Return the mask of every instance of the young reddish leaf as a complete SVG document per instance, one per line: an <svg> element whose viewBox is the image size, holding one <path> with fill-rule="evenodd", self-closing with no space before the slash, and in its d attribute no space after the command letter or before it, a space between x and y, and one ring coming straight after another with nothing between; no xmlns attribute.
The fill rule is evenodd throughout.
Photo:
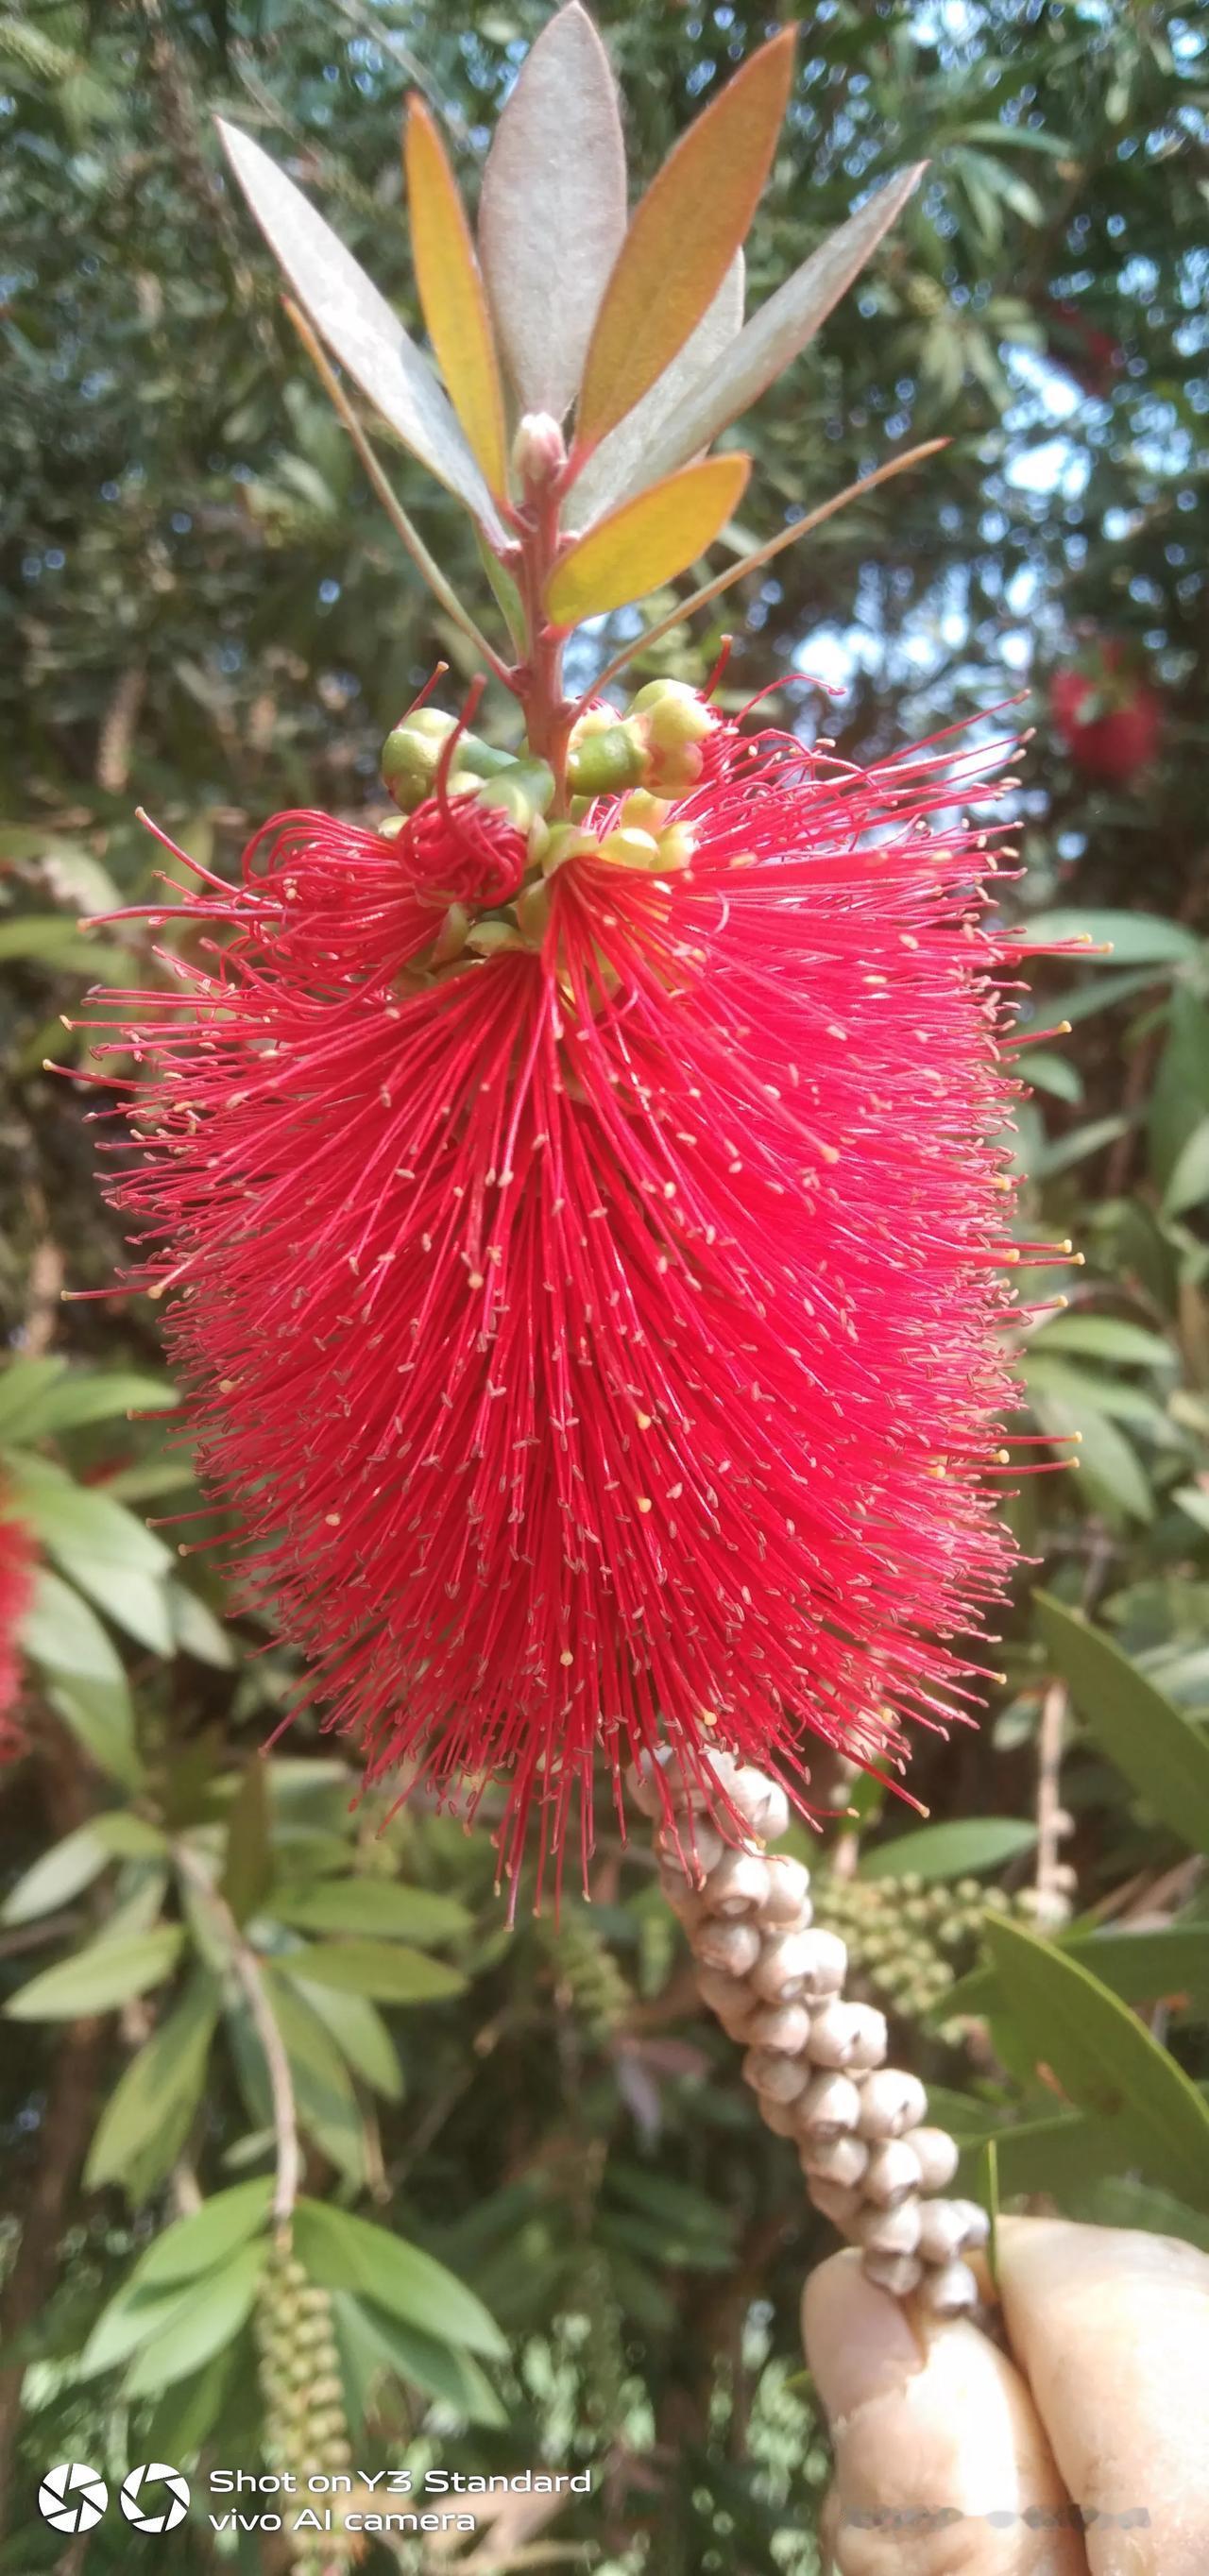
<svg viewBox="0 0 1209 2576"><path fill-rule="evenodd" d="M743 327L745 260L740 250L729 265L718 293L681 351L636 406L601 443L572 487L567 515L572 526L585 529L628 494L654 480L647 469L647 455L670 416L713 375L719 361Z"/></svg>
<svg viewBox="0 0 1209 2576"><path fill-rule="evenodd" d="M625 503L572 546L555 569L547 590L546 609L552 623L566 626L619 607L673 579L711 545L737 505L750 473L750 457L736 452L690 466Z"/></svg>
<svg viewBox="0 0 1209 2576"><path fill-rule="evenodd" d="M484 292L457 184L435 125L422 99L409 100L404 149L414 267L425 325L446 386L472 450L492 491L499 497L507 492L504 416L500 380Z"/></svg>
<svg viewBox="0 0 1209 2576"><path fill-rule="evenodd" d="M626 169L624 145L612 75L600 38L576 0L549 22L530 50L498 124L484 170L479 215L479 251L500 343L523 409L563 417L578 388L586 351L603 293L626 230Z"/></svg>
<svg viewBox="0 0 1209 2576"><path fill-rule="evenodd" d="M906 169L880 189L854 216L836 230L756 313L708 375L702 377L660 427L643 458L644 473L652 477L663 475L710 443L728 423L745 411L810 341L866 263L916 187L927 165L922 163Z"/></svg>
<svg viewBox="0 0 1209 2576"><path fill-rule="evenodd" d="M795 34L788 30L753 55L677 144L640 203L606 289L588 351L576 423L576 454L580 463L645 394L685 344L719 290L727 268L744 239L768 174L789 95Z"/></svg>
<svg viewBox="0 0 1209 2576"><path fill-rule="evenodd" d="M507 542L486 482L432 370L387 303L335 233L267 154L245 134L217 119L220 136L232 168L267 239L308 314L334 354L411 451L466 505L495 544Z"/></svg>

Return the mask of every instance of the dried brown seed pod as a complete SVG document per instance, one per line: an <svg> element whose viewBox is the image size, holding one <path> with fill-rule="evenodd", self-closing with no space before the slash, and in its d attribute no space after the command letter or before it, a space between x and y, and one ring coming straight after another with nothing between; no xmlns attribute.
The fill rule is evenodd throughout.
<svg viewBox="0 0 1209 2576"><path fill-rule="evenodd" d="M959 2150L954 2140L947 2132L935 2127L920 2127L911 2132L910 2151L918 2162L923 2190L929 2194L945 2191L953 2179L959 2162Z"/></svg>
<svg viewBox="0 0 1209 2576"><path fill-rule="evenodd" d="M869 2073L861 2090L859 2133L870 2141L897 2138L926 2119L927 2099L925 2088L916 2076L904 2070L883 2067Z"/></svg>
<svg viewBox="0 0 1209 2576"><path fill-rule="evenodd" d="M846 2068L862 2071L878 2066L884 2061L888 2040L886 2018L872 2006L838 2000L824 2004L812 2018L810 2053L818 2065L831 2068Z"/></svg>
<svg viewBox="0 0 1209 2576"><path fill-rule="evenodd" d="M856 2133L861 2105L861 2092L851 2079L839 2072L826 2072L814 2075L799 2100L797 2126L800 2135L821 2140Z"/></svg>
<svg viewBox="0 0 1209 2576"><path fill-rule="evenodd" d="M882 2208L892 2208L910 2195L918 2193L921 2183L921 2168L911 2141L893 2139L871 2147L864 2182L865 2197Z"/></svg>
<svg viewBox="0 0 1209 2576"><path fill-rule="evenodd" d="M753 2046L777 2051L792 2056L804 2055L808 2044L810 2027L809 2015L801 2004L761 2005L754 2013L748 2035ZM810 2069L803 2067L803 2083L807 2078Z"/></svg>
<svg viewBox="0 0 1209 2576"><path fill-rule="evenodd" d="M840 1992L847 1966L846 1947L836 1934L814 1927L793 1931L775 1932L762 1946L759 1961L751 1973L754 1990L769 2000L821 1999Z"/></svg>
<svg viewBox="0 0 1209 2576"><path fill-rule="evenodd" d="M912 2255L921 2252L921 2212L918 2198L913 2196L888 2209L876 2207L866 2202L855 2221L854 2234L864 2249L876 2254Z"/></svg>
<svg viewBox="0 0 1209 2576"><path fill-rule="evenodd" d="M864 2270L870 2280L897 2298L905 2298L918 2289L924 2277L924 2267L915 2256L891 2255L867 2252L864 2258Z"/></svg>
<svg viewBox="0 0 1209 2576"><path fill-rule="evenodd" d="M706 1914L740 1918L753 1914L763 1914L770 1886L769 1866L758 1853L731 1849L724 1853L711 1869L702 1891L702 1907Z"/></svg>
<svg viewBox="0 0 1209 2576"><path fill-rule="evenodd" d="M954 2260L926 2271L920 2287L921 2302L931 2314L943 2317L952 2317L974 2311L980 2303L979 2287L974 2273L964 2261Z"/></svg>
<svg viewBox="0 0 1209 2576"><path fill-rule="evenodd" d="M760 1955L760 1936L754 1927L746 1921L730 1921L724 1918L705 1918L695 1930L694 1943L697 1955L704 1966L719 1970L734 1977L745 1978L752 1972Z"/></svg>
<svg viewBox="0 0 1209 2576"><path fill-rule="evenodd" d="M804 1865L788 1854L768 1854L765 1863L769 1880L769 1890L762 1908L762 1918L769 1927L799 1928L811 1920L809 1893L810 1873Z"/></svg>
<svg viewBox="0 0 1209 2576"><path fill-rule="evenodd" d="M869 2159L869 2150L865 2144L852 2136L841 2136L827 2140L807 2139L800 2146L799 2159L802 2169L812 2184L816 2178L848 2188L864 2187Z"/></svg>

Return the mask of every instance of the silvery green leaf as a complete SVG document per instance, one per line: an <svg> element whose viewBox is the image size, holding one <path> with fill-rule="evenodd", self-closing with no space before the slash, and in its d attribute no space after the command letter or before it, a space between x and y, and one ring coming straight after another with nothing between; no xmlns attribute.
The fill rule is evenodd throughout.
<svg viewBox="0 0 1209 2576"><path fill-rule="evenodd" d="M250 137L219 119L218 128L229 162L266 237L301 302L337 359L412 452L463 502L495 543L505 536L484 479L434 373L386 301L337 236L296 186Z"/></svg>
<svg viewBox="0 0 1209 2576"><path fill-rule="evenodd" d="M624 145L612 74L600 39L578 0L572 0L550 22L532 47L500 118L484 170L479 217L480 258L497 333L522 409L563 417L577 390L597 311L626 230L626 170Z"/></svg>
<svg viewBox="0 0 1209 2576"><path fill-rule="evenodd" d="M685 396L648 446L643 461L644 481L658 480L704 449L727 424L746 410L807 344L865 264L917 185L927 164L918 164L898 174L823 243L786 283L761 306L708 376Z"/></svg>
<svg viewBox="0 0 1209 2576"><path fill-rule="evenodd" d="M569 525L584 529L628 495L648 484L647 453L664 425L684 400L708 385L722 356L742 330L745 282L744 254L737 252L710 307L681 351L645 396L601 443L572 487L566 514Z"/></svg>

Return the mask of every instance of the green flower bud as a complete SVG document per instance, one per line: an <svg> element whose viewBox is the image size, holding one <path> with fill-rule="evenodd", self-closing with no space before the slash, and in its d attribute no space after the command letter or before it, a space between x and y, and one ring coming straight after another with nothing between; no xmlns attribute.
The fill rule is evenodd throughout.
<svg viewBox="0 0 1209 2576"><path fill-rule="evenodd" d="M641 783L647 765L645 748L636 729L622 723L613 723L603 728L580 726L572 734L568 758L568 782L573 793L589 797L618 794Z"/></svg>
<svg viewBox="0 0 1209 2576"><path fill-rule="evenodd" d="M431 791L440 759L457 722L452 716L430 707L421 707L401 721L389 734L382 753L381 773L388 792L405 812L413 812Z"/></svg>
<svg viewBox="0 0 1209 2576"><path fill-rule="evenodd" d="M545 762L528 758L511 761L492 778L482 783L475 791L480 804L505 811L520 832L528 834L535 820L546 814L554 796L554 774Z"/></svg>

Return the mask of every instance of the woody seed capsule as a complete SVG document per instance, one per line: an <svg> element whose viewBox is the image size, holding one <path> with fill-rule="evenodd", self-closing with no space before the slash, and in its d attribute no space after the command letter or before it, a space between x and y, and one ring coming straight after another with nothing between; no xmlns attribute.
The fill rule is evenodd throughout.
<svg viewBox="0 0 1209 2576"><path fill-rule="evenodd" d="M734 1978L744 1978L752 1971L760 1954L760 1935L749 1922L706 1918L696 1932L695 1947L703 1966L719 1970Z"/></svg>
<svg viewBox="0 0 1209 2576"><path fill-rule="evenodd" d="M798 2127L802 2135L822 2140L855 2133L857 2129L862 2097L856 2085L841 2072L814 2075L799 2103Z"/></svg>
<svg viewBox="0 0 1209 2576"><path fill-rule="evenodd" d="M917 2257L867 2252L864 2259L865 2274L873 2283L899 2299L909 2296L918 2288L924 2277L924 2268Z"/></svg>
<svg viewBox="0 0 1209 2576"><path fill-rule="evenodd" d="M793 2057L804 2056L809 2038L809 2017L802 2005L763 2006L754 2012L749 2029L752 2045ZM805 2085L809 2071L804 2065L802 2072Z"/></svg>
<svg viewBox="0 0 1209 2576"><path fill-rule="evenodd" d="M952 2317L975 2310L980 2300L978 2281L970 2268L964 2261L956 2260L926 2272L920 2289L921 2301L931 2314L943 2317Z"/></svg>
<svg viewBox="0 0 1209 2576"><path fill-rule="evenodd" d="M959 2161L959 2151L954 2140L947 2132L935 2127L921 2127L912 2132L909 2151L918 2164L923 2190L929 2194L945 2190L955 2175Z"/></svg>
<svg viewBox="0 0 1209 2576"><path fill-rule="evenodd" d="M808 2177L811 2201L816 2209L844 2234L851 2234L859 2216L862 2204L859 2189L847 2188L824 2180L812 2172Z"/></svg>
<svg viewBox="0 0 1209 2576"><path fill-rule="evenodd" d="M862 2142L850 2136L841 2136L828 2140L806 2139L800 2147L799 2163L812 2184L815 2177L848 2188L865 2185L870 2150Z"/></svg>
<svg viewBox="0 0 1209 2576"><path fill-rule="evenodd" d="M863 2183L867 2198L883 2208L891 2208L920 2189L921 2169L911 2144L904 2140L891 2140L873 2147Z"/></svg>
<svg viewBox="0 0 1209 2576"><path fill-rule="evenodd" d="M962 2251L967 2241L965 2219L958 2204L942 2199L923 2203L920 2213L919 2243L916 2249L924 2261L931 2265L943 2266L953 2261Z"/></svg>
<svg viewBox="0 0 1209 2576"><path fill-rule="evenodd" d="M782 2104L792 2102L803 2089L807 2079L805 2066L801 2061L775 2051L752 2047L743 2061L743 2078L760 2095Z"/></svg>
<svg viewBox="0 0 1209 2576"><path fill-rule="evenodd" d="M781 1932L766 1942L751 1976L754 1989L769 2000L793 2001L801 1997L816 1999L839 1993L847 1967L847 1949L837 1936L820 1928Z"/></svg>
<svg viewBox="0 0 1209 2576"><path fill-rule="evenodd" d="M967 2199L958 2199L949 2204L962 2219L964 2228L964 2244L966 2248L981 2248L987 2244L990 2233L990 2222L988 2214L982 2206Z"/></svg>
<svg viewBox="0 0 1209 2576"><path fill-rule="evenodd" d="M656 1837L656 1847L663 1865L685 1877L695 1886L700 1887L722 1862L727 1849L722 1837L708 1821L700 1817L687 1819L679 1833L667 1827Z"/></svg>
<svg viewBox="0 0 1209 2576"><path fill-rule="evenodd" d="M926 2089L913 2074L902 2070L883 2068L870 2073L862 2089L858 2126L860 2135L872 2141L897 2138L924 2120L927 2108Z"/></svg>
<svg viewBox="0 0 1209 2576"><path fill-rule="evenodd" d="M739 1917L752 1913L763 1913L770 1886L769 1867L759 1854L731 1849L723 1854L716 1867L712 1868L701 1896L706 1914Z"/></svg>
<svg viewBox="0 0 1209 2576"><path fill-rule="evenodd" d="M824 2005L812 2020L810 2053L819 2066L863 2070L877 2066L884 2060L888 2038L885 2017L873 2007L836 2000Z"/></svg>
<svg viewBox="0 0 1209 2576"><path fill-rule="evenodd" d="M768 1879L768 1890L761 1908L762 1918L769 1927L799 1928L810 1920L808 1893L810 1881L808 1870L790 1855L775 1854L768 1857L765 1863Z"/></svg>
<svg viewBox="0 0 1209 2576"><path fill-rule="evenodd" d="M854 2233L861 2244L869 2253L907 2255L921 2253L921 2213L918 2198L911 2197L889 2209L866 2204L856 2219Z"/></svg>

